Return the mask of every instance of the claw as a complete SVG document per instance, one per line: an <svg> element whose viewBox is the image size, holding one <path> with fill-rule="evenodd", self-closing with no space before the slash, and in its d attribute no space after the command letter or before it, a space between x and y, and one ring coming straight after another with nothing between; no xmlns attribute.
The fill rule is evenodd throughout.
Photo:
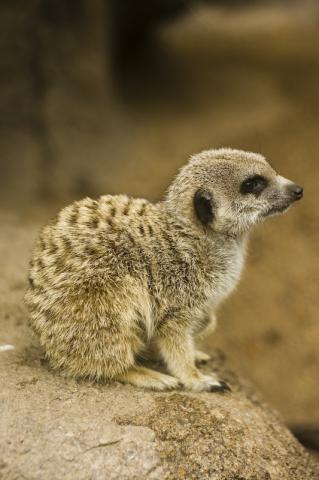
<svg viewBox="0 0 319 480"><path fill-rule="evenodd" d="M209 391L212 392L220 392L222 393L227 391L231 391L231 389L229 385L225 382L220 380L218 385L216 384L211 386Z"/></svg>

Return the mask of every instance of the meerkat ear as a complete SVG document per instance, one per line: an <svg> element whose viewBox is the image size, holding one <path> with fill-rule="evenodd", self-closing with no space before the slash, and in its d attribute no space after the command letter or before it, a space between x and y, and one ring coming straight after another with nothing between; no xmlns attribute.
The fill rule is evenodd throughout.
<svg viewBox="0 0 319 480"><path fill-rule="evenodd" d="M193 201L195 212L198 218L202 224L206 226L211 223L214 218L214 203L211 194L200 189L196 191L194 196Z"/></svg>

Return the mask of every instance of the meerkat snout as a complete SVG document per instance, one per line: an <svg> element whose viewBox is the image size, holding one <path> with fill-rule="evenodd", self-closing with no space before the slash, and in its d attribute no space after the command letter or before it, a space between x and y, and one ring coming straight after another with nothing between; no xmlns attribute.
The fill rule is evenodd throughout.
<svg viewBox="0 0 319 480"><path fill-rule="evenodd" d="M286 211L292 203L302 197L303 191L301 187L280 176L260 154L231 149L208 150L194 156L180 171L161 202L153 204L144 199L134 199L124 195L105 195L96 200L87 198L66 207L43 229L35 246L30 265L29 286L25 298L30 314L30 324L39 337L40 343L52 367L61 369L71 376L128 382L136 386L161 390L183 387L195 391L225 391L230 388L213 373L205 375L196 367L199 362L207 361L208 355L195 350L195 338L205 332L212 331L216 323L215 312L219 305L231 292L239 280L244 262L248 232L253 226L269 217ZM147 368L138 362L147 349L159 353L167 368L167 374Z"/></svg>
<svg viewBox="0 0 319 480"><path fill-rule="evenodd" d="M294 184L288 188L291 194L292 198L294 201L299 200L303 197L303 187L299 186L301 185Z"/></svg>
<svg viewBox="0 0 319 480"><path fill-rule="evenodd" d="M272 181L267 182L268 190L266 193L266 199L268 196L268 200L266 208L261 213L261 218L266 218L264 217L280 214L286 212L294 202L300 200L303 196L303 187L277 174Z"/></svg>

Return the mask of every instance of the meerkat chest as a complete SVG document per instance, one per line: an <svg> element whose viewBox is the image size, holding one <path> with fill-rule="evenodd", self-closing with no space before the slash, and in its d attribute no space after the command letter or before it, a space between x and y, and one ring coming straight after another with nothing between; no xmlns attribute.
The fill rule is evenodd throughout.
<svg viewBox="0 0 319 480"><path fill-rule="evenodd" d="M211 266L208 277L207 291L208 295L207 294L208 301L211 306L217 307L219 303L223 301L233 290L236 286L240 278L243 269L245 258L245 253L246 249L245 242L235 245L230 248L221 249L218 253L214 255L211 262Z"/></svg>

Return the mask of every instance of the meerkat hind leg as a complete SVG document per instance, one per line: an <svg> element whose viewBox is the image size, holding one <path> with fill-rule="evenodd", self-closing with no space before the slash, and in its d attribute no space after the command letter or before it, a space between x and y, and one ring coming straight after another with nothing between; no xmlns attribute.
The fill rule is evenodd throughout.
<svg viewBox="0 0 319 480"><path fill-rule="evenodd" d="M207 363L210 359L211 358L210 355L206 354L206 353L199 350L196 350L195 353L195 362L197 365L201 365Z"/></svg>
<svg viewBox="0 0 319 480"><path fill-rule="evenodd" d="M214 332L216 328L217 322L216 314L212 312L207 316L207 317L204 323L204 325L200 326L200 327L197 332L195 332L196 339L201 340L205 339L206 338Z"/></svg>
<svg viewBox="0 0 319 480"><path fill-rule="evenodd" d="M206 321L202 327L195 334L196 339L202 340L214 332L217 323L216 316L214 312L212 312L207 316ZM200 350L196 350L195 353L195 362L197 365L201 365L207 363L210 359L211 357L207 354L203 352Z"/></svg>
<svg viewBox="0 0 319 480"><path fill-rule="evenodd" d="M135 386L153 390L161 391L174 389L179 386L179 381L174 377L145 367L139 366L132 366L127 372L117 377L116 380L125 383L129 383Z"/></svg>

